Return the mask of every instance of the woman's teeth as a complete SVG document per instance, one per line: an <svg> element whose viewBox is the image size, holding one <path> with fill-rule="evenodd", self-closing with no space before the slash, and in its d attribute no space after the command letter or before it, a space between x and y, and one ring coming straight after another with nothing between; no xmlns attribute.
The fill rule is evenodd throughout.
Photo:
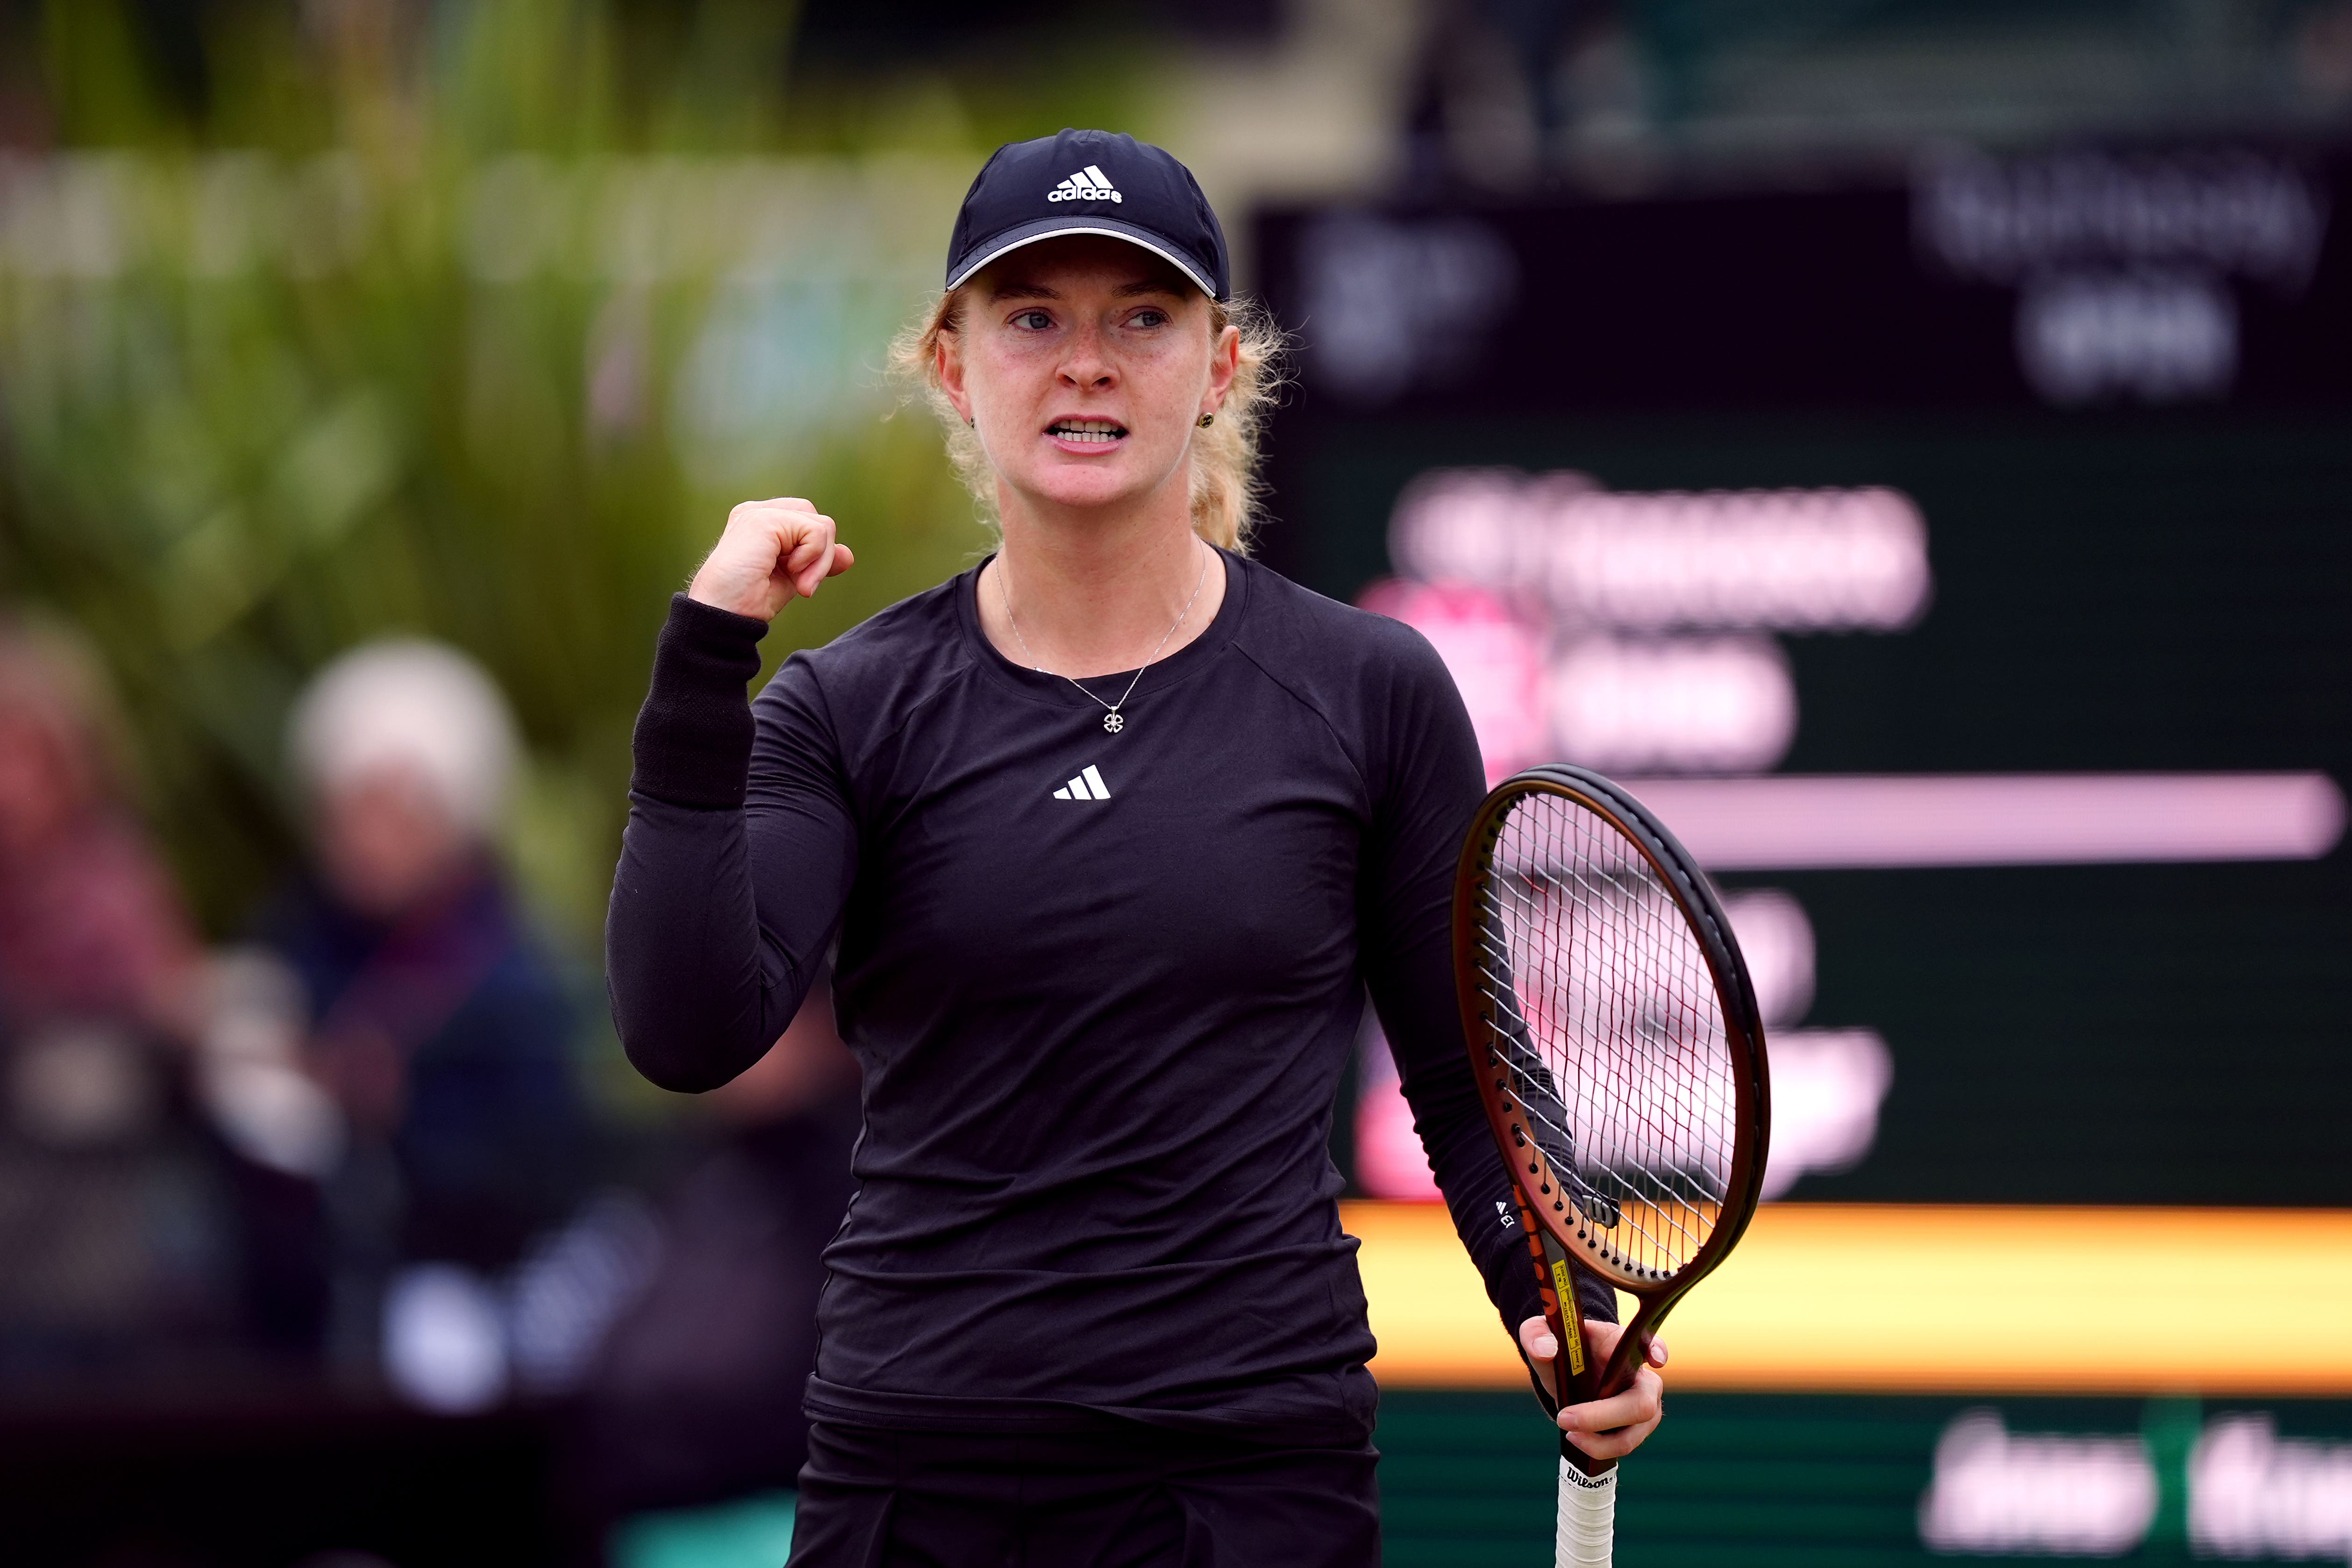
<svg viewBox="0 0 2352 1568"><path fill-rule="evenodd" d="M1108 421L1060 421L1049 426L1050 433L1066 439L1085 443L1099 442L1108 443L1118 438L1126 433L1123 427Z"/></svg>

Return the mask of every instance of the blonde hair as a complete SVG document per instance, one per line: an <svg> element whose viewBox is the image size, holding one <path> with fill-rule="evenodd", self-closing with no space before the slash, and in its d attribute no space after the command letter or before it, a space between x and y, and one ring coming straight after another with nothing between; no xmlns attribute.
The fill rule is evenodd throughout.
<svg viewBox="0 0 2352 1568"><path fill-rule="evenodd" d="M1215 342L1228 325L1239 331L1239 357L1235 374L1212 424L1193 432L1190 496L1192 522L1196 533L1212 544L1247 553L1264 487L1258 473L1260 427L1282 384L1283 333L1261 306L1245 299L1228 303L1209 300L1211 342ZM999 530L993 472L981 440L947 397L938 376L938 351L943 338L961 331L968 285L941 294L922 315L895 336L890 348L890 367L903 384L919 392L943 426L950 461L976 500L982 519L992 531Z"/></svg>

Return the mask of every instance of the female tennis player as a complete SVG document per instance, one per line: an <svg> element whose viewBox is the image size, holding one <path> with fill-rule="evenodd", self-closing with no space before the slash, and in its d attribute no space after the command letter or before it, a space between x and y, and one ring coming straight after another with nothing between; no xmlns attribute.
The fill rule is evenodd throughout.
<svg viewBox="0 0 2352 1568"><path fill-rule="evenodd" d="M744 697L769 623L855 561L831 519L800 498L741 504L667 622L636 734L632 805L607 934L614 1010L631 1060L658 1085L700 1091L742 1071L782 1033L837 936L837 1018L865 1072L857 1194L829 1248L793 1563L1366 1565L1379 1557L1370 1332L1327 1142L1336 1088L1369 984L1450 1212L1504 1320L1547 1384L1553 1348L1464 1049L1448 943L1452 877L1484 782L1470 722L1443 664L1415 632L1306 592L1247 558L1256 422L1272 386L1273 332L1230 300L1223 231L1187 169L1129 136L1070 131L999 150L974 181L953 231L942 299L902 342L1002 542L979 566L784 664L754 702ZM1633 1389L1557 1417L1588 1453L1623 1455L1659 1421L1660 1379L1647 1367ZM1615 1343L1612 1302L1583 1301L1601 1355Z"/></svg>

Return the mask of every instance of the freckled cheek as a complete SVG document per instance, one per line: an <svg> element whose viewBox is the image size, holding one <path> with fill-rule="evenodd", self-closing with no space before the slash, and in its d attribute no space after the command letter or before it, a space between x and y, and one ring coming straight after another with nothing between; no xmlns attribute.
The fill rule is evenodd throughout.
<svg viewBox="0 0 2352 1568"><path fill-rule="evenodd" d="M1188 401L1198 395L1196 384L1202 378L1188 374L1190 368L1184 360L1172 353L1139 353L1125 366L1130 394L1139 414L1164 416L1172 421L1188 416Z"/></svg>
<svg viewBox="0 0 2352 1568"><path fill-rule="evenodd" d="M966 380L970 394L984 414L993 414L1000 423L1007 418L1024 419L1050 396L1055 386L1054 362L1049 356L1034 350L1024 352L1006 350L984 355L984 363L974 364Z"/></svg>

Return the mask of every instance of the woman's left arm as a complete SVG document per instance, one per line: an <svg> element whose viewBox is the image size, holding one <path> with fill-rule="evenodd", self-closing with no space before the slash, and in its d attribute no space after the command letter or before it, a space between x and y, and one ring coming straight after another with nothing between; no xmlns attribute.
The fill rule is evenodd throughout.
<svg viewBox="0 0 2352 1568"><path fill-rule="evenodd" d="M1456 996L1452 952L1452 888L1465 834L1485 791L1483 764L1466 710L1443 662L1421 637L1398 626L1403 641L1399 681L1367 738L1367 773L1376 799L1360 888L1360 959L1433 1175L1505 1325L1533 1363L1536 1332L1550 1340L1512 1193L1471 1073ZM1559 1412L1564 1432L1609 1434L1578 1445L1597 1455L1624 1453L1656 1424L1660 1384L1654 1367L1643 1367L1633 1388L1613 1398ZM1617 1317L1614 1292L1597 1278L1578 1273L1578 1305L1595 1346L1614 1344ZM1553 1386L1547 1364L1538 1386Z"/></svg>

